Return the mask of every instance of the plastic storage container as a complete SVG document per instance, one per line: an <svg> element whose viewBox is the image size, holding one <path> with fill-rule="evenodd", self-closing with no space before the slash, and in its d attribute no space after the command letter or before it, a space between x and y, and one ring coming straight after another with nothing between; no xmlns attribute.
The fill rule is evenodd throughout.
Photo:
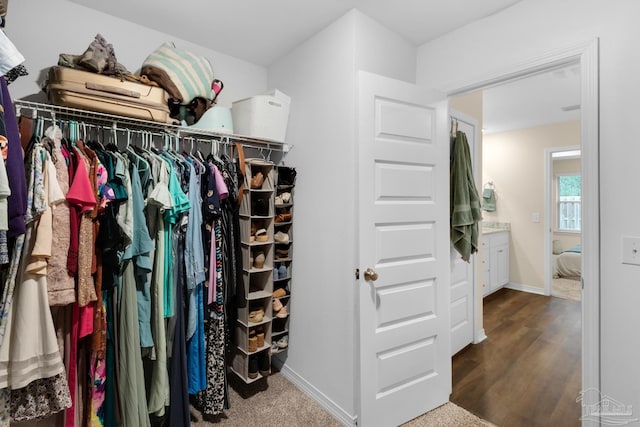
<svg viewBox="0 0 640 427"><path fill-rule="evenodd" d="M232 115L234 130L234 134L281 142L285 142L290 105L290 98L277 90L273 94L259 95L232 102Z"/></svg>
<svg viewBox="0 0 640 427"><path fill-rule="evenodd" d="M234 132L232 116L230 109L215 105L208 109L197 122L190 126L189 128L228 134L233 134Z"/></svg>

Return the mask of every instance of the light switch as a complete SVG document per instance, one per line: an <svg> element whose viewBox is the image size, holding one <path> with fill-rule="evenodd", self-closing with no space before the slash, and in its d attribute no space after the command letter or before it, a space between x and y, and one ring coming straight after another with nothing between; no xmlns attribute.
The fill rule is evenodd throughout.
<svg viewBox="0 0 640 427"><path fill-rule="evenodd" d="M540 213L536 212L534 212L531 217L532 221L532 222L537 223L541 222L540 221Z"/></svg>
<svg viewBox="0 0 640 427"><path fill-rule="evenodd" d="M626 264L640 265L640 237L635 237L623 236L622 241L622 248L623 252L622 257L622 262Z"/></svg>

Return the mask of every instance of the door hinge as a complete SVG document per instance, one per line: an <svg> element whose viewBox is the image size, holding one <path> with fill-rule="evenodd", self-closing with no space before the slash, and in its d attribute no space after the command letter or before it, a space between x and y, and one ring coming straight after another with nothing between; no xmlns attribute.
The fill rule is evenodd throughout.
<svg viewBox="0 0 640 427"><path fill-rule="evenodd" d="M359 268L356 268L355 273L355 278L358 279L360 278L360 272Z"/></svg>

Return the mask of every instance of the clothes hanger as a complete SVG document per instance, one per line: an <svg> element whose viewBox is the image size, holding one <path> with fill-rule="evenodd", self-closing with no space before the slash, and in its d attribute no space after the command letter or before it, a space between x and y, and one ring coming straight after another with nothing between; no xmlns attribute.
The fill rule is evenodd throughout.
<svg viewBox="0 0 640 427"><path fill-rule="evenodd" d="M105 144L105 146L106 150L114 152L119 152L119 148L117 146L117 135L114 133L110 133L111 129L110 128L108 132L107 129L108 128L102 127L101 133L102 133ZM105 136L105 132L107 132L106 134L106 138Z"/></svg>
<svg viewBox="0 0 640 427"><path fill-rule="evenodd" d="M226 142L224 141L224 137L221 137L219 141L213 140L211 142L212 146L215 142L215 153L213 157L214 161L215 161L221 164L224 163L221 159L219 155L221 147L220 146L226 147Z"/></svg>
<svg viewBox="0 0 640 427"><path fill-rule="evenodd" d="M451 125L450 127L451 137L454 138L457 136L458 126L458 120L452 117L451 118Z"/></svg>
<svg viewBox="0 0 640 427"><path fill-rule="evenodd" d="M153 136L150 132L146 131L142 131L145 139L145 143L148 148L147 148L150 152L154 154L159 155L164 151L154 146Z"/></svg>
<svg viewBox="0 0 640 427"><path fill-rule="evenodd" d="M113 138L113 142L116 147L120 153L122 151L118 146L118 137L117 130L118 130L115 122L114 122L111 128L111 137Z"/></svg>
<svg viewBox="0 0 640 427"><path fill-rule="evenodd" d="M197 149L195 153L195 157L203 164L205 164L207 163L204 156L203 155L201 150L200 147L201 140L196 138L195 140L197 145Z"/></svg>

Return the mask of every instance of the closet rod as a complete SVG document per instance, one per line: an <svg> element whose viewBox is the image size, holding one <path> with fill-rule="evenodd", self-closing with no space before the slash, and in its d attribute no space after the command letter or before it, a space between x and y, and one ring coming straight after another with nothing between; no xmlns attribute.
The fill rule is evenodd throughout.
<svg viewBox="0 0 640 427"><path fill-rule="evenodd" d="M243 146L274 151L289 152L293 146L286 143L239 135L222 133L190 128L178 125L156 122L86 110L22 100L14 100L14 107L18 116L22 114L22 109L29 109L36 115L41 112L49 114L53 118L61 118L78 121L85 120L94 123L99 123L119 131L124 131L134 129L153 130L167 134L174 137L196 138L200 140L215 140L219 143L239 143Z"/></svg>

